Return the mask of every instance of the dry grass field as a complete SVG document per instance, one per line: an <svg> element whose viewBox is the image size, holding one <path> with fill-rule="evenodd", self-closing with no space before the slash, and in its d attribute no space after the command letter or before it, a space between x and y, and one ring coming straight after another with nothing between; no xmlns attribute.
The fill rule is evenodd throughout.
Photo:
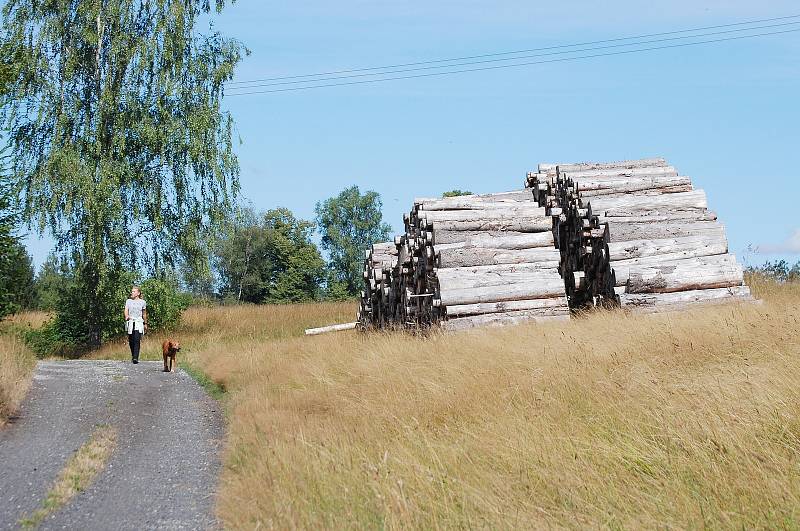
<svg viewBox="0 0 800 531"><path fill-rule="evenodd" d="M598 312L567 322L423 337L395 334L363 335L351 332L305 338L302 328L351 320L356 308L345 304L190 309L175 337L183 342L182 360L200 368L226 390L229 429L218 511L227 528L545 528L697 528L799 528L800 518L800 286L755 282L754 289L764 305L719 306L673 315L632 316L617 312ZM128 359L126 343L109 344L92 357ZM158 360L162 336L146 337L143 357Z"/></svg>
<svg viewBox="0 0 800 531"><path fill-rule="evenodd" d="M5 424L10 416L14 414L25 395L29 387L36 360L33 352L27 347L19 336L18 331L27 327L39 327L47 318L45 313L36 312L18 315L0 324L0 429Z"/></svg>
<svg viewBox="0 0 800 531"><path fill-rule="evenodd" d="M766 304L709 308L678 315L627 316L618 312L600 312L569 323L487 330L459 335L414 338L401 334L360 335L352 332L308 338L291 336L305 326L322 324L314 306L230 309L222 321L200 309L187 316L187 326L206 335L186 355L228 390L229 434L218 512L229 528L277 528L634 527L798 528L800 520L800 286L754 285ZM330 322L351 317L350 308L329 305ZM287 334L286 319L295 321L294 331Z"/></svg>

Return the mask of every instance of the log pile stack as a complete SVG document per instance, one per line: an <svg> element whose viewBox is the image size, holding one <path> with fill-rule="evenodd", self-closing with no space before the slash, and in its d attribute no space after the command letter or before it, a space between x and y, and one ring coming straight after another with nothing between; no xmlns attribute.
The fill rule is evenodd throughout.
<svg viewBox="0 0 800 531"><path fill-rule="evenodd" d="M419 328L435 325L451 330L531 320L566 319L572 311L595 306L614 306L645 311L667 311L697 304L751 299L748 287L744 285L742 268L729 253L724 229L708 206L704 191L695 189L690 180L660 158L604 163L540 164L537 172L528 174L524 190L480 195L415 199L412 210L404 216L405 233L388 242L376 244L366 251L363 274L364 283L358 320L362 328L412 327Z"/></svg>
<svg viewBox="0 0 800 531"><path fill-rule="evenodd" d="M558 267L560 255L554 244L551 218L535 202L530 189L509 192L441 198L417 198L410 212L404 216L405 233L395 238L393 250L386 243L367 251L364 270L365 288L363 293L359 320L364 327L384 327L390 324L421 327L438 324L451 331L492 324L504 324L528 320L542 320L568 317L569 309ZM385 260L379 272L376 262ZM392 260L384 259L390 251Z"/></svg>
<svg viewBox="0 0 800 531"><path fill-rule="evenodd" d="M713 212L709 211L705 192L694 189L690 178L682 176L662 158L607 163L541 164L538 172L528 174L527 184L533 191L538 203L558 219L554 225L554 232L561 255L560 269L572 309L601 305L648 311L669 311L697 304L751 299L749 288L744 285L742 268L729 253L724 229Z"/></svg>

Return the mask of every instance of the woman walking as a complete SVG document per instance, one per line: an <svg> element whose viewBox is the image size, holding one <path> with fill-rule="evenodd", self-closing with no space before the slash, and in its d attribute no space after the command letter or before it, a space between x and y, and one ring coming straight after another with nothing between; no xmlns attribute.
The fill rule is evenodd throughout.
<svg viewBox="0 0 800 531"><path fill-rule="evenodd" d="M131 291L131 296L126 301L124 310L124 314L126 322L126 329L128 336L132 359L132 364L137 364L139 359L141 336L147 331L147 318L146 301L141 298L141 292L139 286L134 286Z"/></svg>

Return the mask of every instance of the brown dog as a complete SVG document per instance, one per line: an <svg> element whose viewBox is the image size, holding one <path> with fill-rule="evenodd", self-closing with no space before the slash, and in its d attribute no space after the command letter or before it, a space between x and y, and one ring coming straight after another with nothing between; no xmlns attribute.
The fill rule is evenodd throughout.
<svg viewBox="0 0 800 531"><path fill-rule="evenodd" d="M175 368L177 364L176 359L176 354L180 351L181 347L180 343L172 340L167 340L163 342L162 347L164 366L163 372L174 372Z"/></svg>

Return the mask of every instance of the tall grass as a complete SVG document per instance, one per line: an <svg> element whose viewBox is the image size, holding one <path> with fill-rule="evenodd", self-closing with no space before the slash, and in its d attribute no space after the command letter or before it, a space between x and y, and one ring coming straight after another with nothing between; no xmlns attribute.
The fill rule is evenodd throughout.
<svg viewBox="0 0 800 531"><path fill-rule="evenodd" d="M16 411L28 390L36 363L36 359L33 353L24 343L20 336L20 331L32 325L41 326L39 314L28 314L14 317L0 326L0 429Z"/></svg>
<svg viewBox="0 0 800 531"><path fill-rule="evenodd" d="M228 391L229 432L218 512L229 528L652 527L800 527L800 334L800 288L763 283L754 286L766 304L712 307L674 315L632 316L617 312L599 312L568 323L483 330L464 334L423 338L400 334L343 333L309 338L293 337L302 327L336 321L339 316L309 318L313 305L294 313L291 307L235 309L241 313L214 315L228 310L199 310L185 322L198 335L190 357ZM265 333L266 322L286 333Z"/></svg>

